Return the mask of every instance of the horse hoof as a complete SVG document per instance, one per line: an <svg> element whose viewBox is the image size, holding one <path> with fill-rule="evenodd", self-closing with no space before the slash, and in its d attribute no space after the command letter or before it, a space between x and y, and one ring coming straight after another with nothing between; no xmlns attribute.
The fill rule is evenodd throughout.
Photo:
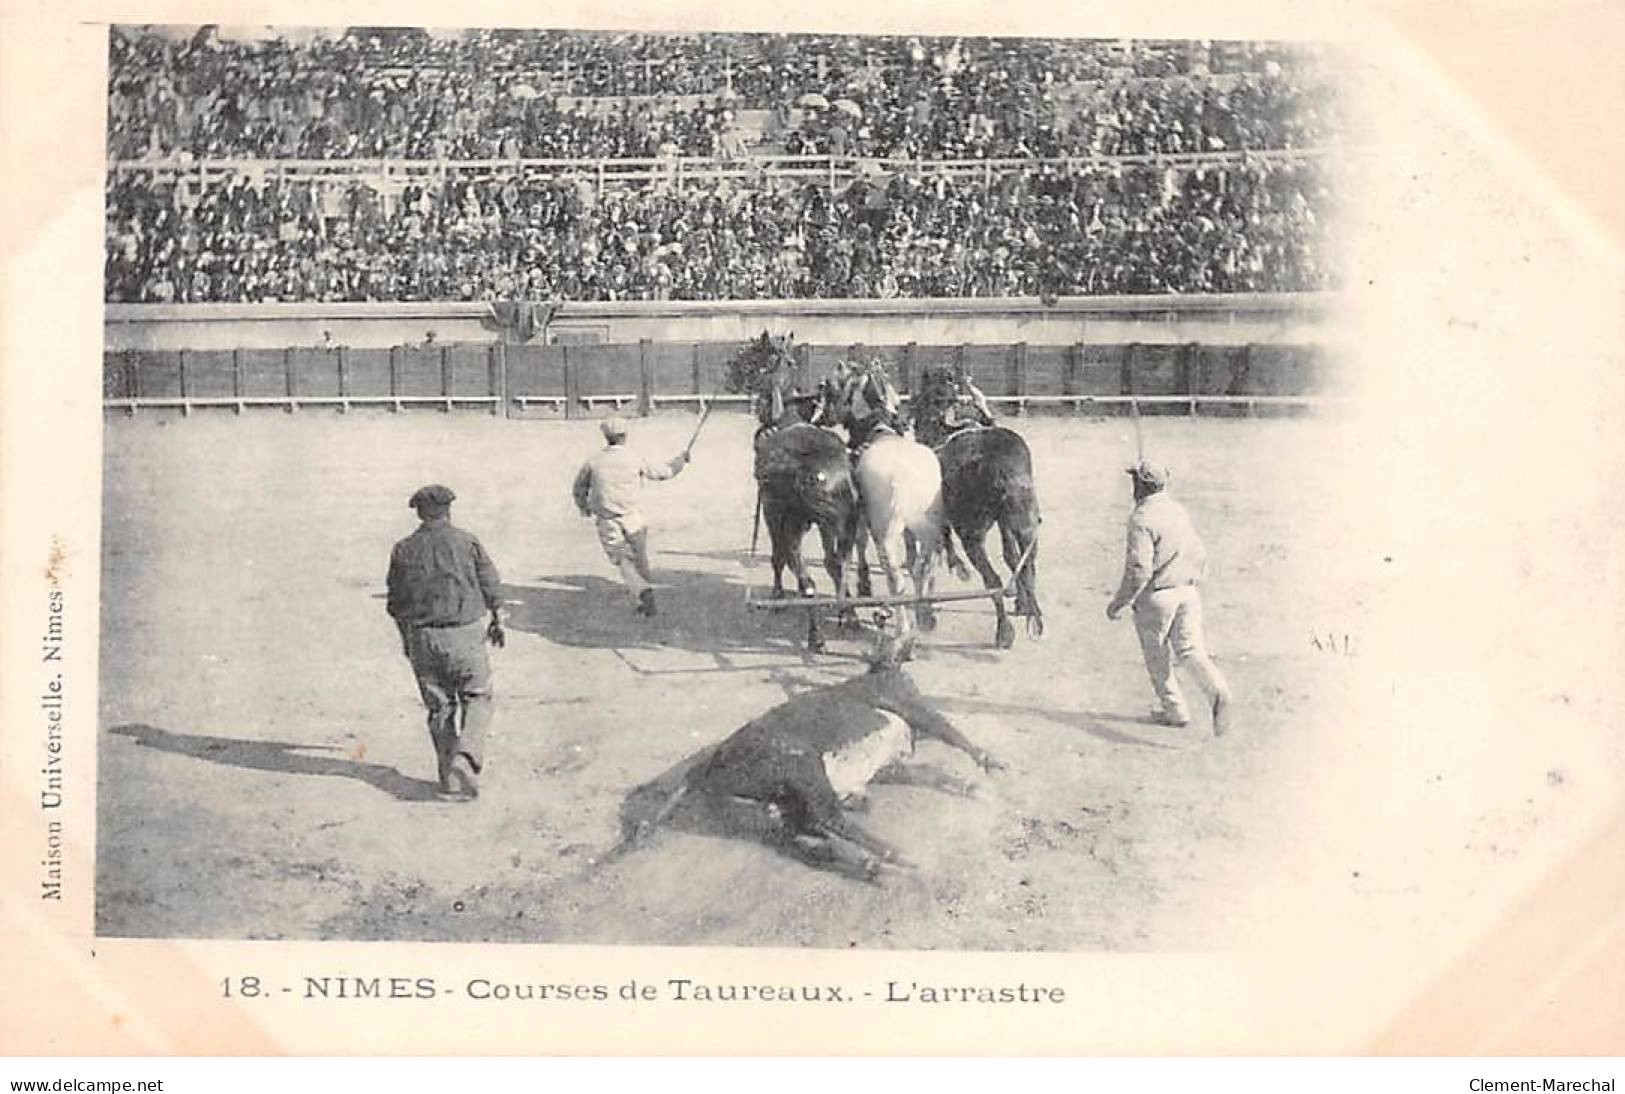
<svg viewBox="0 0 1625 1094"><path fill-rule="evenodd" d="M1036 639L1041 638L1044 632L1044 624L1041 616L1036 615L1028 616L1027 625L1027 630L1030 637Z"/></svg>
<svg viewBox="0 0 1625 1094"><path fill-rule="evenodd" d="M969 581L971 577L969 569L963 563L956 560L950 567L951 571L958 580L963 581Z"/></svg>
<svg viewBox="0 0 1625 1094"><path fill-rule="evenodd" d="M918 616L918 624L921 630L929 632L936 629L938 621L935 612L925 611L921 611Z"/></svg>
<svg viewBox="0 0 1625 1094"><path fill-rule="evenodd" d="M810 579L798 583L801 596L806 597L811 597L816 595L816 584Z"/></svg>
<svg viewBox="0 0 1625 1094"><path fill-rule="evenodd" d="M781 586L775 586L771 592L771 599L777 600L786 598L786 590Z"/></svg>
<svg viewBox="0 0 1625 1094"><path fill-rule="evenodd" d="M1015 635L1013 626L1007 620L998 622L996 633L996 647L1000 649L1009 649L1013 647Z"/></svg>
<svg viewBox="0 0 1625 1094"><path fill-rule="evenodd" d="M822 653L826 651L826 643L822 637L815 637L808 640L807 647L809 651L815 653Z"/></svg>

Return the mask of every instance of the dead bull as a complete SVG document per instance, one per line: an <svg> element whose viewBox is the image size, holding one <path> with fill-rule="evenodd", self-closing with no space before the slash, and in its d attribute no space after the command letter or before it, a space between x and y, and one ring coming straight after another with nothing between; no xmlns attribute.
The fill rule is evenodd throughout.
<svg viewBox="0 0 1625 1094"><path fill-rule="evenodd" d="M740 728L693 764L655 816L629 830L619 850L625 850L667 819L685 798L700 795L729 807L732 829L748 829L811 864L854 870L871 879L886 865L909 866L898 850L863 829L846 815L844 807L859 805L872 781L924 785L970 797L975 785L928 765L905 763L920 738L933 738L963 752L989 773L1004 767L990 754L972 743L926 701L908 675L898 667L876 667L863 676L796 695Z"/></svg>

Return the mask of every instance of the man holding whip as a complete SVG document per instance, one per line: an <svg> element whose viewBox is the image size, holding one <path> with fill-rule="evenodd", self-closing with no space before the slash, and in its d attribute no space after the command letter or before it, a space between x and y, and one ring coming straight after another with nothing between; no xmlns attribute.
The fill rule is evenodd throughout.
<svg viewBox="0 0 1625 1094"><path fill-rule="evenodd" d="M1112 621L1130 606L1148 674L1161 707L1152 715L1161 725L1186 726L1191 717L1175 677L1175 665L1183 665L1198 682L1210 705L1214 736L1227 732L1232 698L1229 684L1206 650L1199 583L1206 577L1206 550L1185 508L1166 493L1170 477L1167 469L1147 459L1137 402L1130 394L1130 406L1136 437L1137 463L1129 468L1135 504L1128 521L1123 579L1105 612Z"/></svg>
<svg viewBox="0 0 1625 1094"><path fill-rule="evenodd" d="M587 460L575 478L572 494L582 516L595 518L599 539L606 555L636 599L634 614L650 618L657 613L648 559L648 526L638 504L643 480L662 481L676 477L690 461L692 448L712 408L709 403L684 451L665 463L650 463L626 446L628 427L621 417L610 418L600 425L607 446Z"/></svg>

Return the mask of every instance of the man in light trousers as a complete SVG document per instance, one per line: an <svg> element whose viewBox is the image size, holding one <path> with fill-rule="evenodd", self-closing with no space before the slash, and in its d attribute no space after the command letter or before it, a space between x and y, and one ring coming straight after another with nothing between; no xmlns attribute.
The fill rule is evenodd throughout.
<svg viewBox="0 0 1625 1094"><path fill-rule="evenodd" d="M687 450L665 463L649 463L626 445L627 425L621 418L611 418L600 426L608 445L586 461L573 483L573 499L581 514L595 518L599 539L609 561L616 567L628 589L636 596L635 614L654 617L656 609L648 558L648 523L639 509L638 500L643 479L663 481L677 476L690 460Z"/></svg>
<svg viewBox="0 0 1625 1094"><path fill-rule="evenodd" d="M1129 519L1123 579L1106 612L1113 621L1130 605L1148 674L1161 705L1154 717L1160 724L1188 726L1191 717L1174 675L1175 664L1183 665L1201 686L1209 702L1215 737L1228 731L1231 698L1230 686L1207 652L1202 623L1199 583L1206 575L1206 552L1185 508L1166 493L1169 476L1166 469L1144 461L1129 469L1136 505Z"/></svg>

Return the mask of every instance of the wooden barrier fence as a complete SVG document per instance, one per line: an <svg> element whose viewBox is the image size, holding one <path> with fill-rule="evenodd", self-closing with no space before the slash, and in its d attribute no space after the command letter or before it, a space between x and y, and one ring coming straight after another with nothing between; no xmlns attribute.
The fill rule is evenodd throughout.
<svg viewBox="0 0 1625 1094"><path fill-rule="evenodd" d="M511 416L573 418L621 414L645 415L669 407L702 408L713 399L720 404L749 404L749 396L720 393L727 362L740 347L737 343L670 343L645 340L636 343L563 345L480 343L431 343L390 348L305 348L225 350L115 350L105 354L103 407L132 414L144 409L226 409L332 407L344 412L358 407L472 409ZM948 362L968 373L991 401L1016 414L1043 407L1103 411L1136 403L1143 408L1189 413L1307 407L1330 396L1330 378L1319 347L1304 345L1098 344L1082 342L1070 345L801 345L797 381L809 389L844 357L884 356L906 398L925 364Z"/></svg>

